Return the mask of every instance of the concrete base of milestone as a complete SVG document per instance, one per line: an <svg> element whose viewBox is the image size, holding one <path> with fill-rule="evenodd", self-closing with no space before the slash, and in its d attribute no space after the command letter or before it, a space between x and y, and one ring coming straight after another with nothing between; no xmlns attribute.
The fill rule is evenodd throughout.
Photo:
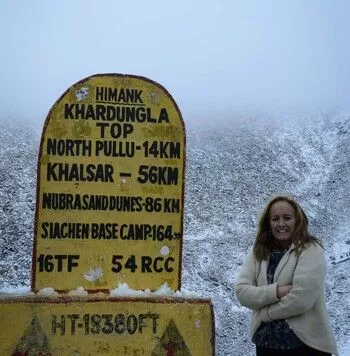
<svg viewBox="0 0 350 356"><path fill-rule="evenodd" d="M84 296L58 296L52 297L1 295L0 300L0 355L51 356L55 355L86 356L90 355L141 356L215 356L215 339L213 309L210 299L169 298L165 297L149 298L112 297L108 295L99 294Z"/></svg>

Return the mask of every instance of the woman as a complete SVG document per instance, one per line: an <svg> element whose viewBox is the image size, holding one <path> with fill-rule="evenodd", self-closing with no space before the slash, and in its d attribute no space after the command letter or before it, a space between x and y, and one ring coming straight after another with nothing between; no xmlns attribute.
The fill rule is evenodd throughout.
<svg viewBox="0 0 350 356"><path fill-rule="evenodd" d="M322 243L308 232L308 221L304 212L297 202L287 196L277 196L268 203L260 219L257 236L253 248L242 267L236 286L236 294L239 301L243 306L250 308L253 312L251 327L252 340L256 345L256 356L270 356L297 355L314 356L338 355L336 344L326 308L324 287L326 266Z"/></svg>

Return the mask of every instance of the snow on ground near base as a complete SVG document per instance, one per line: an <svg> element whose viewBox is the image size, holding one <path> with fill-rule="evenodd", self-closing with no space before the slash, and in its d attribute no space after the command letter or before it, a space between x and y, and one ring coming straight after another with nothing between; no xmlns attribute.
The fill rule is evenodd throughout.
<svg viewBox="0 0 350 356"><path fill-rule="evenodd" d="M6 295L34 295L34 294L29 287L8 287L0 289L0 296L1 294Z"/></svg>

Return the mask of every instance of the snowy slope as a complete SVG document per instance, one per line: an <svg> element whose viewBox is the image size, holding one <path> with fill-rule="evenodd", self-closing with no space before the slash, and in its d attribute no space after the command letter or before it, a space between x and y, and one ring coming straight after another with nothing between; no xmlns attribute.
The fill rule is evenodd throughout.
<svg viewBox="0 0 350 356"><path fill-rule="evenodd" d="M0 286L8 284L12 286L22 286L29 285L29 281L31 268L31 260L36 186L36 173L37 155L39 147L39 136L38 131L34 129L25 122L9 118L0 118L2 126L2 130L0 130L0 257Z"/></svg>
<svg viewBox="0 0 350 356"><path fill-rule="evenodd" d="M284 193L293 195L302 205L310 217L313 232L323 240L327 250L329 265L327 285L327 295L332 324L335 329L342 356L349 355L350 324L350 288L348 271L350 267L350 196L350 115L344 114L316 114L305 118L285 118L278 120L245 117L231 122L191 123L187 125L187 168L183 273L183 288L213 299L216 318L217 356L251 355L254 348L248 337L249 311L239 305L233 293L233 286L240 266L248 248L253 242L258 216L268 199L274 194ZM32 237L35 197L36 161L40 137L37 128L32 128L26 123L2 118L3 128L0 134L0 288L9 287L29 286L30 280Z"/></svg>
<svg viewBox="0 0 350 356"><path fill-rule="evenodd" d="M232 124L214 125L207 127L196 125L188 128L189 133L188 146L189 153L186 204L185 274L184 285L209 295L215 302L217 329L217 355L249 355L253 350L247 334L250 312L240 307L233 293L233 285L247 249L253 242L258 216L268 199L274 194L291 194L302 204L311 219L312 231L324 241L329 259L329 271L327 285L327 294L332 323L336 331L342 355L346 355L348 346L350 309L349 304L350 283L346 272L350 266L349 256L350 251L349 218L350 159L349 150L350 142L349 115L313 115L305 119L294 119L256 121L252 120L238 127Z"/></svg>

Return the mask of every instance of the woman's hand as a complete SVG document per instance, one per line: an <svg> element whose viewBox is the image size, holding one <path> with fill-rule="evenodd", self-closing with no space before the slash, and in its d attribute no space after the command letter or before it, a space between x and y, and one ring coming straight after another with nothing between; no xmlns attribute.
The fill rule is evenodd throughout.
<svg viewBox="0 0 350 356"><path fill-rule="evenodd" d="M290 291L292 287L292 285L290 284L282 286L280 286L278 284L277 289L277 297L280 298L281 298L287 295Z"/></svg>

